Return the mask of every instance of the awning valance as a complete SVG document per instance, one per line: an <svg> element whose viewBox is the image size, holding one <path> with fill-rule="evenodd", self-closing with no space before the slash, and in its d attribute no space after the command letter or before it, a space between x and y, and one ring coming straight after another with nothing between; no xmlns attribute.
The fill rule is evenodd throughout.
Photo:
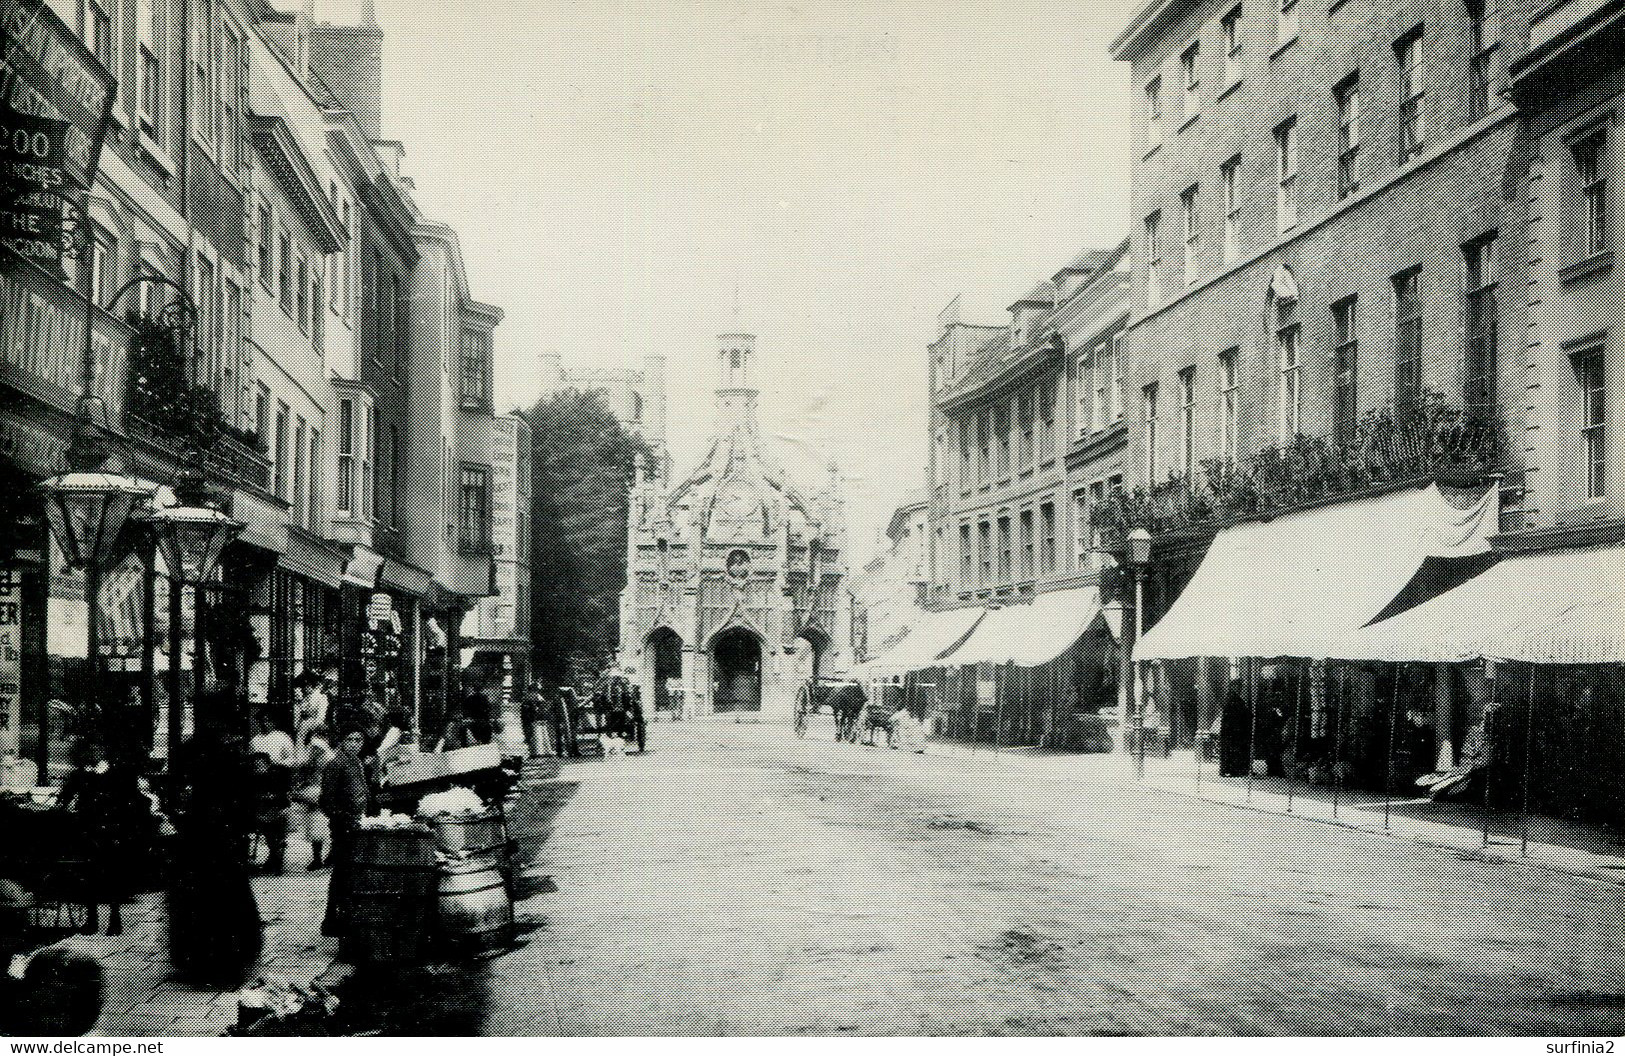
<svg viewBox="0 0 1625 1056"><path fill-rule="evenodd" d="M1177 602L1133 649L1136 660L1193 657L1329 657L1344 649L1351 634L1371 621L1408 585L1427 557L1463 557L1488 550L1487 533L1495 529L1490 491L1465 506L1448 500L1435 484L1284 515L1267 522L1248 522L1221 530Z"/></svg>
<svg viewBox="0 0 1625 1056"><path fill-rule="evenodd" d="M341 586L344 564L341 557L322 543L309 537L301 530L290 530L287 539L287 549L279 558L279 565L284 568L328 587L337 589Z"/></svg>
<svg viewBox="0 0 1625 1056"><path fill-rule="evenodd" d="M882 656L866 662L853 672L858 679L894 676L935 666L940 658L960 645L975 629L987 614L987 610L978 607L934 612L920 610L911 621L909 632L890 650Z"/></svg>
<svg viewBox="0 0 1625 1056"><path fill-rule="evenodd" d="M992 611L960 646L944 658L944 662L957 666L986 662L1014 664L1025 667L1036 667L1053 661L1079 640L1101 615L1098 590L1092 587L1041 593L1029 604L1013 605Z"/></svg>
<svg viewBox="0 0 1625 1056"><path fill-rule="evenodd" d="M1454 662L1489 658L1537 663L1596 663L1625 661L1625 545L1615 545L1510 556L1471 580L1427 602L1354 632L1330 657L1401 662Z"/></svg>

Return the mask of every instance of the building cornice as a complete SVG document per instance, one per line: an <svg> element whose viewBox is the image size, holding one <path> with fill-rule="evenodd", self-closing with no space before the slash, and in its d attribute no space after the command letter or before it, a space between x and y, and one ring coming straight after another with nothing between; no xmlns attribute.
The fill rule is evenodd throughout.
<svg viewBox="0 0 1625 1056"><path fill-rule="evenodd" d="M287 124L280 116L251 113L249 120L256 149L269 163L273 174L317 241L318 247L326 254L342 249L348 240L348 232L338 217Z"/></svg>
<svg viewBox="0 0 1625 1056"><path fill-rule="evenodd" d="M1121 61L1133 61L1149 45L1151 36L1173 19L1195 5L1193 0L1147 0L1133 14L1128 24L1111 43L1108 50L1113 59Z"/></svg>

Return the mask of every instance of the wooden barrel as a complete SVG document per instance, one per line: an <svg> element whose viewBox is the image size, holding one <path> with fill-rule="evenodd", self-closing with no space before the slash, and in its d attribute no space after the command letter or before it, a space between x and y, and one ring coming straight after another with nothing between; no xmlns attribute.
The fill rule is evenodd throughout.
<svg viewBox="0 0 1625 1056"><path fill-rule="evenodd" d="M450 945L486 948L506 944L513 936L514 914L507 882L498 866L496 856L488 855L442 866L439 877L439 920L441 937Z"/></svg>
<svg viewBox="0 0 1625 1056"><path fill-rule="evenodd" d="M433 833L419 828L400 829L362 829L356 837L352 867L354 921L349 943L358 957L365 960L407 962L421 958L436 915L437 865Z"/></svg>
<svg viewBox="0 0 1625 1056"><path fill-rule="evenodd" d="M469 815L432 815L423 818L434 830L437 849L447 857L472 859L492 854L505 855L508 840L504 818L500 811L491 810L479 814Z"/></svg>

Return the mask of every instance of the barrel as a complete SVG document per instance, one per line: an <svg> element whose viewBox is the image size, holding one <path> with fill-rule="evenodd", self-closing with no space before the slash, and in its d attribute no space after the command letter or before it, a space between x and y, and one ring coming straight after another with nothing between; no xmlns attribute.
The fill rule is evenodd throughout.
<svg viewBox="0 0 1625 1056"><path fill-rule="evenodd" d="M352 866L354 918L349 941L357 957L364 960L406 962L420 959L436 916L437 865L434 834L421 828L396 829L361 829L356 836Z"/></svg>
<svg viewBox="0 0 1625 1056"><path fill-rule="evenodd" d="M437 848L441 854L453 859L472 859L494 854L500 858L505 855L508 841L504 817L500 811L491 810L482 813L469 815L435 815L422 817L434 831Z"/></svg>
<svg viewBox="0 0 1625 1056"><path fill-rule="evenodd" d="M475 858L442 864L439 877L439 923L441 936L449 946L487 948L507 944L513 937L514 915L508 885L494 854L486 854Z"/></svg>

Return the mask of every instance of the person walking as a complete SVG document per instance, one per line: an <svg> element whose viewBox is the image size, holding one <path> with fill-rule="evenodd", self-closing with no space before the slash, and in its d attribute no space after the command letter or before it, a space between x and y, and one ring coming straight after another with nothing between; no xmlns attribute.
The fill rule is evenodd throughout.
<svg viewBox="0 0 1625 1056"><path fill-rule="evenodd" d="M320 806L322 778L327 765L334 757L335 753L329 742L325 727L314 726L303 729L298 750L298 763L294 770L289 815L289 831L304 838L311 845L311 856L308 869L314 871L324 867L323 853L331 838L328 820Z"/></svg>
<svg viewBox="0 0 1625 1056"><path fill-rule="evenodd" d="M534 758L543 754L540 747L540 738L537 726L545 706L539 682L532 680L522 696L520 703L520 713L521 731L529 756Z"/></svg>
<svg viewBox="0 0 1625 1056"><path fill-rule="evenodd" d="M1245 776L1250 768L1251 710L1237 685L1231 685L1222 708L1220 727L1220 776L1235 777Z"/></svg>
<svg viewBox="0 0 1625 1056"><path fill-rule="evenodd" d="M250 741L249 748L254 775L255 833L267 846L266 871L275 875L283 870L288 832L290 797L294 767L297 761L295 745L287 733L274 726L266 713L262 711L255 714L255 734Z"/></svg>
<svg viewBox="0 0 1625 1056"><path fill-rule="evenodd" d="M150 803L140 792L138 772L128 762L112 762L100 741L87 737L76 746L76 767L65 779L58 806L78 823L71 827L81 841L85 860L84 895L89 914L83 931L90 935L100 930L99 905L108 905L107 935L116 936L123 933L121 908L132 893L129 878L143 872L135 859L149 852L154 828Z"/></svg>
<svg viewBox="0 0 1625 1056"><path fill-rule="evenodd" d="M328 818L332 837L332 869L325 917L321 927L321 934L331 937L343 937L350 934L354 909L354 852L362 819L376 812L374 796L360 757L367 739L361 729L350 729L344 733L337 753L323 771L319 805Z"/></svg>
<svg viewBox="0 0 1625 1056"><path fill-rule="evenodd" d="M262 924L250 879L246 848L253 820L246 738L223 724L238 702L229 690L216 690L212 701L200 702L199 715L207 716L198 732L177 753L173 762L172 813L177 833L174 875L169 894L169 934L172 963L183 980L211 989L232 989L240 986L257 960L263 944Z"/></svg>

